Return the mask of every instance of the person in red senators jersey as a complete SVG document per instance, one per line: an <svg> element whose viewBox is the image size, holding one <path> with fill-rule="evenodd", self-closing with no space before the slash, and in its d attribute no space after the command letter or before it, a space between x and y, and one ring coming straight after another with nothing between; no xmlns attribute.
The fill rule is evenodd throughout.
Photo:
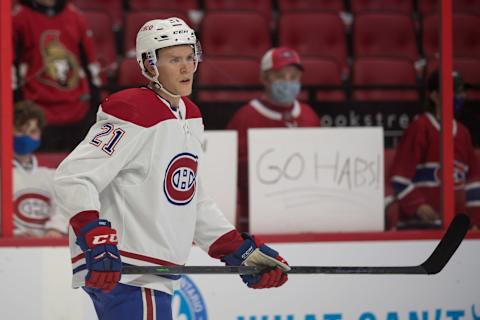
<svg viewBox="0 0 480 320"><path fill-rule="evenodd" d="M214 258L220 259L228 265L268 266L268 270L258 274L240 276L249 288L279 287L287 281L288 264L279 254L252 235L241 234L231 225L205 191L201 174L203 163L202 146L204 125L199 109L187 96L191 94L193 77L199 63L201 51L194 32L183 20L173 17L168 19L147 21L137 34L136 45L137 60L144 76L150 81L147 87L129 89L118 92L105 99L100 105L96 122L80 145L60 164L55 177L55 187L60 206L70 222L70 245L74 287L83 287L92 299L99 318L106 320L172 319L171 301L174 288L178 285L178 276L136 275L129 274L121 275L122 265L148 266L155 265L185 265L193 242Z"/></svg>
<svg viewBox="0 0 480 320"><path fill-rule="evenodd" d="M239 228L244 231L248 230L248 162L247 129L252 128L277 128L320 127L320 119L313 109L308 105L297 100L301 87L300 81L303 71L303 65L297 52L287 47L269 49L264 55L261 61L260 77L265 90L264 95L251 101L239 109L234 115L227 125L227 129L237 130L239 135L238 190L239 194L237 210L238 224Z"/></svg>
<svg viewBox="0 0 480 320"><path fill-rule="evenodd" d="M18 237L60 237L66 235L68 223L57 207L54 190L54 169L38 166L34 152L40 145L42 132L45 122L43 110L30 101L21 101L14 104L14 129L13 144L14 148L13 175L14 235Z"/></svg>
<svg viewBox="0 0 480 320"><path fill-rule="evenodd" d="M410 124L409 128L405 131L397 148L396 153L392 166L392 174L391 181L399 207L399 220L397 227L401 228L432 227L437 227L441 225L442 215L440 208L441 191L440 168L440 111L439 74L437 70L430 75L427 83L428 105L428 111L420 116ZM480 228L480 160L476 158L468 130L460 123L454 120L453 126L454 144L454 151L455 213L469 213L473 228ZM465 96L463 77L455 70L453 74L454 92L454 108L460 108Z"/></svg>
<svg viewBox="0 0 480 320"><path fill-rule="evenodd" d="M88 28L83 14L65 0L23 0L13 10L13 45L15 49L14 62L14 88L22 99L31 100L43 108L48 125L44 131L43 149L56 150L71 150L81 139L93 121L92 117L87 117L90 106L90 91L86 71L90 73L93 84L99 86L101 82L98 75L100 70L99 65L96 60L95 50L91 32ZM85 69L82 60L86 62Z"/></svg>

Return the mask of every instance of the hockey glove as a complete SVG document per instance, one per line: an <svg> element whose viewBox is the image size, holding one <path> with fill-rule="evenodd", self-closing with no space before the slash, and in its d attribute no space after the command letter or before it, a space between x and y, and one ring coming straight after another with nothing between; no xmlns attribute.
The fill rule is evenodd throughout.
<svg viewBox="0 0 480 320"><path fill-rule="evenodd" d="M92 222L82 228L77 236L76 242L84 252L88 272L85 278L87 287L102 289L107 292L113 289L120 279L121 275L121 261L119 252L117 246L118 241L117 238L116 230L112 229L109 221L100 219Z"/></svg>
<svg viewBox="0 0 480 320"><path fill-rule="evenodd" d="M242 280L248 287L256 289L278 287L282 285L288 280L288 275L283 272L291 270L287 263L276 251L264 244L256 241L254 237L247 234L242 234L244 241L236 251L226 256L222 259L227 265L236 266L244 265L247 266L252 266L265 267L265 271L259 274L249 275L241 275Z"/></svg>

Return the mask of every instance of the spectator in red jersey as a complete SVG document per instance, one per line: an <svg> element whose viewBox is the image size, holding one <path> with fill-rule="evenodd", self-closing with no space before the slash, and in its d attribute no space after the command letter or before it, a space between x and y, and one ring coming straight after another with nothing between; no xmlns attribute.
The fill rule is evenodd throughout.
<svg viewBox="0 0 480 320"><path fill-rule="evenodd" d="M428 97L427 112L421 115L410 124L409 128L405 131L397 148L392 167L392 176L391 181L399 207L399 219L396 228L431 228L440 227L443 216L440 207L441 192L440 153L440 113L441 115L438 69L430 75L427 83ZM454 144L454 153L455 213L469 213L473 228L480 228L480 167L479 160L475 155L469 132L463 125L454 120L453 126ZM465 96L463 77L457 72L453 72L454 92L454 109L460 108Z"/></svg>
<svg viewBox="0 0 480 320"><path fill-rule="evenodd" d="M14 73L14 89L17 89L16 97L33 101L43 109L49 126L45 127L43 149L48 150L69 150L74 148L84 135L93 121L94 112L90 109L90 89L86 74L86 69L91 76L92 82L96 86L100 85L99 74L99 65L96 60L94 46L90 31L87 27L85 19L81 12L64 0L23 0L13 11L13 41L15 50Z"/></svg>
<svg viewBox="0 0 480 320"><path fill-rule="evenodd" d="M21 101L14 104L14 135L13 139L14 151L13 167L14 207L14 235L20 237L57 237L66 236L68 224L65 217L58 211L55 198L53 177L55 170L39 166L33 152L40 146L42 132L45 122L43 110L31 101Z"/></svg>
<svg viewBox="0 0 480 320"><path fill-rule="evenodd" d="M238 227L243 231L248 231L248 205L247 130L251 128L275 128L316 127L320 126L320 120L318 116L310 106L297 100L301 87L301 78L303 71L303 65L297 52L287 47L269 49L264 55L261 61L260 79L264 87L264 94L260 97L251 101L239 109L227 125L227 129L234 129L238 131L239 137L239 157L238 168L239 176L238 180L239 202L237 207Z"/></svg>

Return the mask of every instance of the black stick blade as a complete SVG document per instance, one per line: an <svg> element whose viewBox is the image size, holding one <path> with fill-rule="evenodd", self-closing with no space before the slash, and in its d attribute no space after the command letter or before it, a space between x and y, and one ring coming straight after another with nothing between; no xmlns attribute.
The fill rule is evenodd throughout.
<svg viewBox="0 0 480 320"><path fill-rule="evenodd" d="M457 214L450 224L445 234L431 255L421 266L425 271L426 274L437 274L443 269L462 242L468 230L470 223L469 217L464 214Z"/></svg>

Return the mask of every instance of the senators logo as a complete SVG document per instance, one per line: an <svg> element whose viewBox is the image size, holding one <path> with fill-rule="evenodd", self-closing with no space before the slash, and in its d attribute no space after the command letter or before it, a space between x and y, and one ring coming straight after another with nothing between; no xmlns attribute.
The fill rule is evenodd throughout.
<svg viewBox="0 0 480 320"><path fill-rule="evenodd" d="M56 31L45 31L41 37L42 55L44 68L40 75L40 80L45 83L66 89L74 88L78 86L80 74L79 75L80 69L79 63L73 53L68 50L60 40L60 33Z"/></svg>
<svg viewBox="0 0 480 320"><path fill-rule="evenodd" d="M196 189L196 177L198 162L198 156L188 153L182 153L175 156L170 162L166 170L164 184L164 192L170 203L177 205L186 205L193 199Z"/></svg>

